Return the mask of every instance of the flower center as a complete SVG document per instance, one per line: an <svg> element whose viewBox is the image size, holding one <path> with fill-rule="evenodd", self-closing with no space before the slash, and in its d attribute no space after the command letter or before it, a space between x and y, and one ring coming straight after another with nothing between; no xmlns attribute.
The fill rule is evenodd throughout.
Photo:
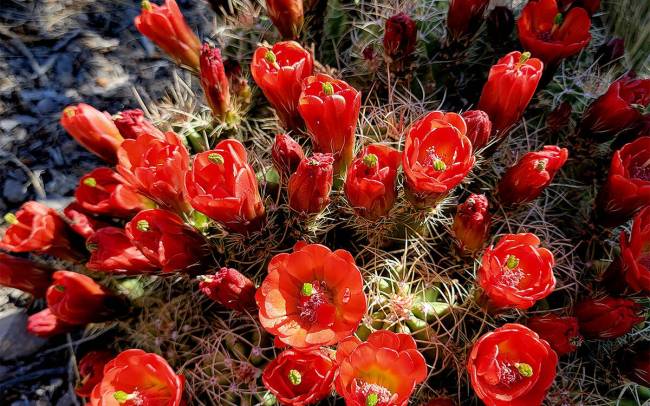
<svg viewBox="0 0 650 406"><path fill-rule="evenodd" d="M631 173L631 177L634 178L646 181L650 181L650 164L646 164L643 166L637 166L632 168Z"/></svg>
<svg viewBox="0 0 650 406"><path fill-rule="evenodd" d="M219 165L224 164L225 161L222 155L218 153L214 152L216 153L212 153L208 154L208 160L209 160L213 163Z"/></svg>
<svg viewBox="0 0 650 406"><path fill-rule="evenodd" d="M435 151L435 147L430 147L427 151L427 156L425 164L432 168L436 171L441 172L446 170L447 166L446 164Z"/></svg>
<svg viewBox="0 0 650 406"><path fill-rule="evenodd" d="M548 163L548 160L546 159L542 159L535 161L534 166L534 167L537 171L541 172L545 170Z"/></svg>
<svg viewBox="0 0 650 406"><path fill-rule="evenodd" d="M291 383L291 384L295 386L300 385L302 378L300 372L294 369L293 369L289 371L288 378Z"/></svg>
<svg viewBox="0 0 650 406"><path fill-rule="evenodd" d="M113 393L114 399L120 404L125 404L130 401L132 405L136 406L140 406L144 404L144 401L137 390L132 393L127 393L123 391L117 391Z"/></svg>
<svg viewBox="0 0 650 406"><path fill-rule="evenodd" d="M519 267L520 260L514 255L509 255L506 259L505 265L502 267L502 271L498 283L501 285L508 286L514 288L518 286L521 281L525 276L525 274Z"/></svg>
<svg viewBox="0 0 650 406"><path fill-rule="evenodd" d="M324 306L329 304L329 292L324 282L320 281L314 281L310 283L304 283L301 289L300 298L300 302L298 305L298 309L300 318L308 322L313 323L321 316L320 312Z"/></svg>
<svg viewBox="0 0 650 406"><path fill-rule="evenodd" d="M357 387L357 394L361 399L365 399L365 406L385 406L389 405L392 397L392 393L386 388L380 385L376 384L371 384L366 382L360 381Z"/></svg>
<svg viewBox="0 0 650 406"><path fill-rule="evenodd" d="M322 84L322 90L324 94L330 96L334 94L334 89L333 85L329 82L325 82L323 83Z"/></svg>
<svg viewBox="0 0 650 406"><path fill-rule="evenodd" d="M268 50L265 55L264 58L269 64L275 64L277 59L275 54L270 50Z"/></svg>
<svg viewBox="0 0 650 406"><path fill-rule="evenodd" d="M136 223L136 227L139 231L143 232L146 232L150 230L150 227L148 221L143 219L144 220L140 220Z"/></svg>

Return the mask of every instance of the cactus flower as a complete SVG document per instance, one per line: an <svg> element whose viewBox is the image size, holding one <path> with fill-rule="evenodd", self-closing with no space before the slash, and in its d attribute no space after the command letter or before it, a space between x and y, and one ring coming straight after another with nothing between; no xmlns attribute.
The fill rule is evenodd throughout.
<svg viewBox="0 0 650 406"><path fill-rule="evenodd" d="M266 5L267 13L269 17L282 36L286 40L295 40L299 38L304 22L304 11L303 0L266 0Z"/></svg>
<svg viewBox="0 0 650 406"><path fill-rule="evenodd" d="M91 351L85 354L80 360L76 369L79 371L79 381L75 389L76 394L81 397L89 397L95 385L99 383L103 376L103 371L106 364L107 363L114 358L114 354L108 351Z"/></svg>
<svg viewBox="0 0 650 406"><path fill-rule="evenodd" d="M560 356L570 353L575 351L582 341L582 337L579 332L578 320L574 317L563 317L551 314L533 317L528 320L527 326L550 344L552 349Z"/></svg>
<svg viewBox="0 0 650 406"><path fill-rule="evenodd" d="M200 82L206 98L214 116L224 121L230 109L230 87L228 78L226 74L220 50L207 44L203 44L200 56Z"/></svg>
<svg viewBox="0 0 650 406"><path fill-rule="evenodd" d="M31 315L28 317L26 329L28 333L41 338L47 338L73 331L74 326L66 323L55 316L47 307L46 309Z"/></svg>
<svg viewBox="0 0 650 406"><path fill-rule="evenodd" d="M461 248L473 254L475 254L482 249L488 236L491 220L491 216L488 210L489 206L489 202L485 195L471 194L464 203L458 205L452 228L454 235L458 241Z"/></svg>
<svg viewBox="0 0 650 406"><path fill-rule="evenodd" d="M123 184L121 177L111 169L107 167L99 167L82 177L75 192L75 198L78 203L85 211L99 215L105 215L117 217L131 217L141 210L148 208L153 207L153 202L134 191L129 187Z"/></svg>
<svg viewBox="0 0 650 406"><path fill-rule="evenodd" d="M410 16L405 13L401 12L392 16L386 20L385 25L383 41L384 51L388 57L395 61L398 60L408 58L415 50L417 39L417 28L416 24Z"/></svg>
<svg viewBox="0 0 650 406"><path fill-rule="evenodd" d="M581 301L575 306L574 313L578 320L581 333L587 338L604 340L618 338L628 333L638 324L645 320L641 312L641 306L631 299L606 296L601 298L588 298Z"/></svg>
<svg viewBox="0 0 650 406"><path fill-rule="evenodd" d="M142 134L146 133L162 140L166 138L163 132L153 125L153 123L144 117L144 112L140 109L133 109L120 111L112 117L113 122L124 139L137 139Z"/></svg>
<svg viewBox="0 0 650 406"><path fill-rule="evenodd" d="M620 246L621 252L620 256L621 272L626 282L630 289L636 292L640 292L650 293L650 206L645 206L634 218L631 231L629 238L625 230L620 233Z"/></svg>
<svg viewBox="0 0 650 406"><path fill-rule="evenodd" d="M37 298L43 297L51 282L52 270L27 259L16 257L0 252L0 285L21 290L30 294Z"/></svg>
<svg viewBox="0 0 650 406"><path fill-rule="evenodd" d="M57 318L70 325L84 325L89 323L106 321L114 314L115 310L114 306L115 296L108 290L89 277L79 273L60 270L53 273L53 281L47 291L46 298L48 308L52 313Z"/></svg>
<svg viewBox="0 0 650 406"><path fill-rule="evenodd" d="M277 134L271 152L274 166L280 175L286 178L288 177L296 171L300 163L304 158L304 153L302 147L292 138L286 134Z"/></svg>
<svg viewBox="0 0 650 406"><path fill-rule="evenodd" d="M91 255L86 267L91 270L110 273L123 274L144 274L156 271L159 268L149 260L130 240L123 229L115 227L106 227L98 230L87 239L86 245Z"/></svg>
<svg viewBox="0 0 650 406"><path fill-rule="evenodd" d="M207 296L211 299L227 308L241 312L248 310L256 310L255 295L256 289L254 283L248 278L236 270L231 268L222 267L213 275L208 275L200 276L199 289Z"/></svg>
<svg viewBox="0 0 650 406"><path fill-rule="evenodd" d="M455 42L470 40L476 33L483 23L485 10L489 4L489 0L451 0L449 6L447 18L447 28L450 38Z"/></svg>
<svg viewBox="0 0 650 406"><path fill-rule="evenodd" d="M319 213L325 209L329 203L329 195L331 191L333 183L333 167L334 159L331 154L325 154L315 153L313 156L304 158L300 163L295 173L289 179L288 187L289 205L295 211L308 214Z"/></svg>
<svg viewBox="0 0 650 406"><path fill-rule="evenodd" d="M476 151L488 144L492 130L492 124L488 115L488 114L480 110L471 110L463 113L461 115L465 121L467 128L467 132L466 134L472 144L473 150Z"/></svg>

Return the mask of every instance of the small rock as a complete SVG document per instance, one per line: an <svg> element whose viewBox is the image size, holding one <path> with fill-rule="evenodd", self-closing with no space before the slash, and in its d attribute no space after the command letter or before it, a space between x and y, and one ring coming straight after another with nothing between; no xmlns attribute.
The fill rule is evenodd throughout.
<svg viewBox="0 0 650 406"><path fill-rule="evenodd" d="M14 308L5 310L0 313L0 359L5 360L10 360L30 355L34 353L45 344L46 340L29 334L26 330L28 316L25 309Z"/></svg>

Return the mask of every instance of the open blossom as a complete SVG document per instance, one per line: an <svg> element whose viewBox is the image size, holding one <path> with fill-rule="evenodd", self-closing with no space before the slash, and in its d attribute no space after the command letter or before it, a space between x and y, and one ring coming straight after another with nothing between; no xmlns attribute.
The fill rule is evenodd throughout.
<svg viewBox="0 0 650 406"><path fill-rule="evenodd" d="M297 349L306 349L335 344L355 331L366 311L366 297L363 291L363 279L350 253L344 250L333 251L322 245L299 242L294 248L294 252L275 255L268 265L268 274L257 291L256 298L259 309L260 324L281 342Z"/></svg>
<svg viewBox="0 0 650 406"><path fill-rule="evenodd" d="M579 7L573 8L563 15L558 8L557 0L540 0L538 1L529 1L523 9L517 23L519 35L522 46L544 62L547 68L556 66L563 59L576 54L588 44L591 39L590 31L591 19L587 11Z"/></svg>
<svg viewBox="0 0 650 406"><path fill-rule="evenodd" d="M505 234L496 245L485 250L478 273L478 282L489 299L491 305L498 308L510 307L525 309L532 307L536 301L544 298L552 292L555 286L556 282L553 272L554 260L553 254L549 250L539 247L540 241L534 234Z"/></svg>
<svg viewBox="0 0 650 406"><path fill-rule="evenodd" d="M632 142L627 144L613 154L606 183L601 188L596 200L596 206L600 220L604 224L608 226L616 226L626 221L644 206L650 205L650 136L638 138Z"/></svg>
<svg viewBox="0 0 650 406"><path fill-rule="evenodd" d="M209 105L214 116L222 120L226 119L226 115L230 109L230 88L228 78L226 74L220 50L207 44L202 45L200 59L200 82Z"/></svg>
<svg viewBox="0 0 650 406"><path fill-rule="evenodd" d="M204 275L200 277L199 289L207 296L211 299L227 308L241 312L256 309L255 296L256 289L254 283L248 278L236 270L231 268L222 267L213 275Z"/></svg>
<svg viewBox="0 0 650 406"><path fill-rule="evenodd" d="M251 65L251 73L256 83L262 90L268 101L275 110L283 125L287 129L297 129L301 127L303 122L298 110L298 105L302 89L302 80L313 73L313 56L294 41L277 42L271 48L262 45L255 51Z"/></svg>
<svg viewBox="0 0 650 406"><path fill-rule="evenodd" d="M75 106L69 106L64 109L61 116L60 122L64 129L84 147L107 162L113 164L116 162L116 151L124 140L118 129L112 121L109 113L101 112L87 104L81 103Z"/></svg>
<svg viewBox="0 0 650 406"><path fill-rule="evenodd" d="M574 313L579 322L580 331L586 338L595 339L612 339L623 336L632 330L635 325L646 319L640 314L641 306L634 301L630 299L606 296L601 298L587 298L578 303L574 309Z"/></svg>
<svg viewBox="0 0 650 406"><path fill-rule="evenodd" d="M114 115L112 118L115 125L124 139L137 139L142 134L147 133L161 139L166 138L163 132L153 125L153 123L144 117L144 112L140 109L131 109L122 111Z"/></svg>
<svg viewBox="0 0 650 406"><path fill-rule="evenodd" d="M547 341L555 352L560 356L570 353L576 350L582 341L582 337L579 331L578 320L574 317L563 317L551 314L533 317L528 320L527 325L530 329L536 332L543 340Z"/></svg>
<svg viewBox="0 0 650 406"><path fill-rule="evenodd" d="M362 342L355 336L351 336L340 342L336 352L336 360L339 365L339 374L336 380L336 389L339 395L343 397L348 406L406 406L416 385L424 381L427 375L427 367L423 355L417 350L416 341L408 334L398 334L385 330L378 330L369 335L367 341Z"/></svg>
<svg viewBox="0 0 650 406"><path fill-rule="evenodd" d="M167 132L163 141L150 134L143 134L135 140L125 140L118 152L118 161L117 170L127 185L153 200L162 207L182 212L187 210L187 194L185 186L185 175L189 168L190 157L188 151L174 132Z"/></svg>
<svg viewBox="0 0 650 406"><path fill-rule="evenodd" d="M282 352L266 366L262 375L262 380L265 386L278 400L281 404L294 405L307 405L314 404L330 395L332 385L337 369L335 364L324 349L315 349L308 351L298 351L289 349Z"/></svg>
<svg viewBox="0 0 650 406"><path fill-rule="evenodd" d="M265 218L265 209L259 191L257 178L253 169L248 162L248 156L245 148L238 140L229 139L220 142L211 150L195 155L191 171L186 176L186 186L192 207L217 221L229 230L241 233L258 230Z"/></svg>
<svg viewBox="0 0 650 406"><path fill-rule="evenodd" d="M475 163L471 141L466 136L467 128L465 122L459 114L435 111L428 114L411 125L407 131L405 144L402 156L402 163L410 199L418 207L434 206L437 201L445 196L465 178Z"/></svg>
<svg viewBox="0 0 650 406"><path fill-rule="evenodd" d="M363 149L349 167L344 186L345 195L351 205L359 215L373 219L386 215L394 205L397 194L395 183L399 166L401 162L401 153L393 148L385 145L377 144L372 144Z"/></svg>
<svg viewBox="0 0 650 406"><path fill-rule="evenodd" d="M104 321L114 314L114 310L111 304L115 297L110 291L98 284L89 277L78 273L60 270L53 273L53 281L46 294L47 305L52 314L67 324L78 325Z"/></svg>
<svg viewBox="0 0 650 406"><path fill-rule="evenodd" d="M621 252L620 257L621 271L628 286L634 291L650 292L650 206L647 206L634 217L631 232L629 237L623 230L620 235L620 246Z"/></svg>
<svg viewBox="0 0 650 406"><path fill-rule="evenodd" d="M275 138L271 153L273 162L275 168L282 177L287 177L294 173L305 156L302 148L298 142L297 142L287 134L277 134Z"/></svg>
<svg viewBox="0 0 650 406"><path fill-rule="evenodd" d="M142 211L131 220L125 227L126 234L133 244L156 266L166 273L173 272L188 272L201 265L202 260L206 259L209 254L209 250L202 236L190 226L186 225L178 215L162 209L151 209Z"/></svg>
<svg viewBox="0 0 650 406"><path fill-rule="evenodd" d="M95 385L99 383L103 376L103 371L106 364L107 363L114 358L114 354L108 351L99 350L101 351L91 351L84 355L80 360L77 368L79 372L79 381L75 389L76 394L81 397L89 397Z"/></svg>
<svg viewBox="0 0 650 406"><path fill-rule="evenodd" d="M386 20L384 32L383 43L385 53L393 60L408 58L415 50L417 39L417 26L415 22L408 14L401 12L392 16Z"/></svg>
<svg viewBox="0 0 650 406"><path fill-rule="evenodd" d="M121 177L111 169L107 167L99 167L82 177L75 192L75 199L82 208L88 212L100 215L105 215L119 217L130 217L141 210L152 207L153 203L148 199L134 191L123 183Z"/></svg>
<svg viewBox="0 0 650 406"><path fill-rule="evenodd" d="M485 111L489 116L492 123L492 130L496 138L504 138L510 129L522 116L534 94L542 75L543 63L538 59L530 57L530 52L523 52L513 51L500 59L490 70L487 81L483 88L477 109Z"/></svg>
<svg viewBox="0 0 650 406"><path fill-rule="evenodd" d="M52 270L27 259L16 257L0 252L0 285L21 290L30 294L36 297L43 297L51 282Z"/></svg>
<svg viewBox="0 0 650 406"><path fill-rule="evenodd" d="M87 239L86 245L91 255L86 267L91 270L103 272L125 274L142 274L156 271L158 269L130 240L123 229L115 227L106 227L100 229Z"/></svg>
<svg viewBox="0 0 650 406"><path fill-rule="evenodd" d="M488 210L489 208L489 202L485 195L471 194L464 203L458 205L452 228L454 235L458 241L461 248L471 253L476 253L482 249L487 238L491 222L491 215Z"/></svg>
<svg viewBox="0 0 650 406"><path fill-rule="evenodd" d="M266 0L266 4L267 14L284 39L294 40L299 38L304 21L304 15L303 0Z"/></svg>
<svg viewBox="0 0 650 406"><path fill-rule="evenodd" d="M480 110L470 110L461 114L466 123L467 129L466 137L467 136L472 144L473 150L476 151L485 146L490 139L492 128L492 124L488 115L488 114Z"/></svg>
<svg viewBox="0 0 650 406"><path fill-rule="evenodd" d="M157 354L144 352L138 349L129 349L121 353L105 365L102 380L92 389L89 406L121 405L150 405L183 406L184 376L176 374L165 360Z"/></svg>
<svg viewBox="0 0 650 406"><path fill-rule="evenodd" d="M313 156L304 158L300 163L295 173L290 177L288 185L289 205L293 210L303 213L319 213L325 209L329 203L329 195L331 191L333 183L333 167L334 159L331 154L325 154L315 153Z"/></svg>
<svg viewBox="0 0 650 406"><path fill-rule="evenodd" d="M71 229L85 239L89 238L93 233L102 228L110 226L110 224L95 218L78 203L74 200L64 208L63 213Z"/></svg>
<svg viewBox="0 0 650 406"><path fill-rule="evenodd" d="M454 41L465 41L470 39L477 32L484 20L484 14L489 4L489 0L450 0L447 18L447 28L450 38Z"/></svg>
<svg viewBox="0 0 650 406"><path fill-rule="evenodd" d="M54 315L50 309L47 308L39 312L29 316L26 328L27 332L35 336L43 338L47 338L73 331L74 326L65 322Z"/></svg>
<svg viewBox="0 0 650 406"><path fill-rule="evenodd" d="M172 58L178 63L185 65L198 71L199 67L199 56L201 44L198 38L188 25L183 16L175 0L165 0L165 4L161 6L151 3L147 0L143 0L141 14L135 18L134 22L137 29L150 40L162 49Z"/></svg>
<svg viewBox="0 0 650 406"><path fill-rule="evenodd" d="M347 83L324 74L317 74L304 79L299 102L299 111L307 127L315 152L333 154L335 160L334 167L335 174L343 174L353 157L355 142L355 131L360 111L361 101L361 93Z"/></svg>
<svg viewBox="0 0 650 406"><path fill-rule="evenodd" d="M505 206L526 203L532 201L538 197L542 192L553 180L557 172L564 164L568 157L568 149L555 146L544 146L542 150L528 153L521 157L517 163L508 169L501 179L498 185L498 190L499 198Z"/></svg>
<svg viewBox="0 0 650 406"><path fill-rule="evenodd" d="M505 325L481 336L473 346L468 358L467 369L473 389L479 398L488 406L526 406L541 405L556 375L556 368L558 361L558 356L551 348L549 344L530 329L520 324L505 324Z"/></svg>

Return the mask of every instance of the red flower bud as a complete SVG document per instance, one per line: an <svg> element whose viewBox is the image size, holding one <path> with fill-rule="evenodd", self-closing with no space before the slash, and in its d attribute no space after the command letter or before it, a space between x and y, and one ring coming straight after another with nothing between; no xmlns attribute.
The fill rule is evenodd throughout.
<svg viewBox="0 0 650 406"><path fill-rule="evenodd" d="M68 221L68 223L72 229L78 234L83 237L84 240L88 238L99 229L110 226L110 224L95 219L75 201L74 201L64 208L63 212Z"/></svg>
<svg viewBox="0 0 650 406"><path fill-rule="evenodd" d="M502 44L510 39L510 37L514 28L515 21L513 12L508 6L495 6L489 13L487 19L487 27L488 37L492 44Z"/></svg>
<svg viewBox="0 0 650 406"><path fill-rule="evenodd" d="M600 65L603 66L610 64L618 60L624 56L625 52L625 42L623 38L617 37L611 37L607 42L601 45L598 49L595 57Z"/></svg>
<svg viewBox="0 0 650 406"><path fill-rule="evenodd" d="M195 229L185 224L179 216L169 211L158 209L143 210L131 220L125 227L126 234L133 244L155 265L160 268L166 273L183 271L188 272L201 265L201 261L206 259L209 253L209 249L201 235L197 233Z"/></svg>
<svg viewBox="0 0 650 406"><path fill-rule="evenodd" d="M577 304L574 311L575 315L578 319L581 333L587 338L596 339L612 339L623 336L632 330L635 325L645 320L640 314L641 306L632 300L623 298L616 298L607 296L598 299L590 298L584 300Z"/></svg>
<svg viewBox="0 0 650 406"><path fill-rule="evenodd" d="M470 140L466 136L467 128L465 122L459 114L435 111L428 114L411 125L407 131L402 160L402 165L406 179L409 196L413 204L419 207L433 206L462 181L471 169L475 161Z"/></svg>
<svg viewBox="0 0 650 406"><path fill-rule="evenodd" d="M314 404L327 397L331 393L332 385L337 369L331 358L325 354L326 349L317 349L306 352L289 349L282 352L266 366L262 375L262 380L265 386L278 400L281 404L292 405L307 405Z"/></svg>
<svg viewBox="0 0 650 406"><path fill-rule="evenodd" d="M105 365L102 380L92 389L89 406L97 406L121 404L125 405L152 405L179 406L184 405L183 396L185 381L184 377L176 374L165 360L157 354L144 352L138 349L129 349L122 352L116 357Z"/></svg>
<svg viewBox="0 0 650 406"><path fill-rule="evenodd" d="M470 39L474 36L482 24L485 11L489 4L489 0L451 0L449 6L447 18L447 26L449 37L455 42L462 41L466 41Z"/></svg>
<svg viewBox="0 0 650 406"><path fill-rule="evenodd" d="M313 59L311 54L294 41L277 42L271 49L264 46L259 47L254 53L251 65L251 73L256 83L262 90L267 99L276 112L284 127L288 129L296 129L302 127L302 119L298 111L298 105L302 89L302 80L311 75L313 70Z"/></svg>
<svg viewBox="0 0 650 406"><path fill-rule="evenodd" d="M115 357L110 351L90 351L81 358L78 364L79 378L80 379L75 389L76 394L81 397L89 397L95 385L99 383L103 376L103 371L106 364Z"/></svg>
<svg viewBox="0 0 650 406"><path fill-rule="evenodd" d="M527 326L550 344L552 349L560 356L570 353L576 350L582 341L582 337L579 332L578 321L575 317L562 317L552 314L534 317L528 320Z"/></svg>
<svg viewBox="0 0 650 406"><path fill-rule="evenodd" d="M26 330L29 334L43 338L47 338L72 331L75 327L59 319L52 313L50 309L45 309L28 317Z"/></svg>
<svg viewBox="0 0 650 406"><path fill-rule="evenodd" d="M527 309L533 306L537 300L543 299L554 290L556 282L553 272L553 267L555 263L553 255L549 250L539 247L540 241L534 234L523 233L525 234L505 234L496 245L486 249L483 255L477 277L479 284L489 299L490 305L499 308L510 308Z"/></svg>
<svg viewBox="0 0 650 406"><path fill-rule="evenodd" d="M642 110L650 105L650 79L638 79L628 75L611 84L606 93L591 103L583 115L581 123L581 129L591 135L599 139L606 139L611 138L617 134L632 127L643 118Z"/></svg>
<svg viewBox="0 0 650 406"><path fill-rule="evenodd" d="M127 185L153 200L162 207L182 212L188 209L185 185L185 175L189 168L189 153L178 137L172 132L165 133L165 139L161 140L150 134L143 134L134 140L129 139L124 142L118 152L118 161L117 170Z"/></svg>
<svg viewBox="0 0 650 406"><path fill-rule="evenodd" d="M194 158L192 169L186 176L186 185L192 207L217 221L230 230L241 233L257 230L262 224L265 217L265 209L259 192L257 179L254 171L247 161L247 153L244 146L237 140L230 139L219 142L213 150L197 154Z"/></svg>
<svg viewBox="0 0 650 406"><path fill-rule="evenodd" d="M87 247L91 254L89 261L86 265L88 269L102 272L126 274L141 274L155 271L157 268L129 239L124 230L116 227L105 227L94 233L87 241Z"/></svg>
<svg viewBox="0 0 650 406"><path fill-rule="evenodd" d="M86 211L96 214L113 216L118 217L130 217L140 211L153 206L153 202L141 195L137 193L122 183L122 178L110 168L106 167L99 167L82 177L75 192L75 198L79 205Z"/></svg>
<svg viewBox="0 0 650 406"><path fill-rule="evenodd" d="M325 154L315 153L313 156L304 158L300 163L295 173L290 177L288 185L289 205L293 210L304 213L321 213L329 203L329 196L333 183L333 167L334 159L331 154Z"/></svg>
<svg viewBox="0 0 650 406"><path fill-rule="evenodd" d="M514 51L501 58L491 69L486 83L483 88L477 109L485 111L491 119L493 132L499 139L507 136L508 131L522 116L534 94L542 75L543 64L539 59L531 58L528 52L522 53Z"/></svg>
<svg viewBox="0 0 650 406"><path fill-rule="evenodd" d="M385 53L393 60L408 58L415 50L417 38L417 26L410 16L402 12L392 16L386 20L384 32L383 43Z"/></svg>
<svg viewBox="0 0 650 406"><path fill-rule="evenodd" d="M52 271L45 267L26 259L16 257L0 252L0 285L17 289L24 291L38 298L44 296L46 291L50 284Z"/></svg>
<svg viewBox="0 0 650 406"><path fill-rule="evenodd" d="M201 44L198 38L188 25L183 16L175 0L165 0L165 4L162 7L151 3L147 0L143 0L141 14L135 18L134 22L137 29L150 40L162 49L173 59L178 63L185 65L197 71L199 68L199 56Z"/></svg>
<svg viewBox="0 0 650 406"><path fill-rule="evenodd" d="M501 201L505 206L516 204L520 204L530 202L537 198L547 186L551 183L555 176L557 171L564 165L568 157L568 150L564 148L560 148L556 146L544 146L541 151L531 152L527 153L513 166L508 169L501 179L498 185L498 193Z"/></svg>
<svg viewBox="0 0 650 406"><path fill-rule="evenodd" d="M466 123L467 129L467 136L472 144L472 149L476 151L485 146L489 141L492 129L492 124L487 113L480 110L470 110L461 114Z"/></svg>
<svg viewBox="0 0 650 406"><path fill-rule="evenodd" d="M545 63L547 68L557 66L560 60L576 54L588 44L591 39L590 30L591 20L589 14L582 8L573 8L565 16L561 13L555 0L540 0L538 1L529 1L523 9L517 23L519 35L522 46Z"/></svg>
<svg viewBox="0 0 650 406"><path fill-rule="evenodd" d="M272 22L276 27L284 39L293 40L298 39L304 23L304 19L303 0L266 0L266 5L267 13Z"/></svg>
<svg viewBox="0 0 650 406"><path fill-rule="evenodd" d="M315 152L333 154L335 160L334 171L338 174L344 173L353 156L355 141L355 131L359 115L361 102L361 93L345 82L323 74L317 74L306 78L303 82L299 105L299 111L306 124Z"/></svg>
<svg viewBox="0 0 650 406"><path fill-rule="evenodd" d="M87 276L78 273L66 271L56 271L53 275L52 285L48 288L46 297L48 307L54 316L67 324L76 325L84 325L89 323L105 321L114 314L110 304L114 297L110 292Z"/></svg>
<svg viewBox="0 0 650 406"><path fill-rule="evenodd" d="M200 57L200 82L209 105L212 111L213 115L223 121L226 117L226 113L230 110L230 93L229 82L227 77L222 59L220 50L216 47L212 48L207 44L203 44Z"/></svg>
<svg viewBox="0 0 650 406"><path fill-rule="evenodd" d="M292 138L286 134L277 134L271 152L272 154L273 164L280 175L284 177L289 176L296 171L297 167L304 158L304 153L302 147Z"/></svg>
<svg viewBox="0 0 650 406"><path fill-rule="evenodd" d="M153 123L145 118L143 110L137 109L131 109L122 111L113 116L113 122L118 129L123 138L128 139L137 139L142 134L148 133L158 139L165 140L165 134L153 125Z"/></svg>
<svg viewBox="0 0 650 406"><path fill-rule="evenodd" d="M485 195L471 194L464 203L458 205L452 228L453 233L458 241L461 248L473 254L481 250L483 247L489 231L491 220L491 216L488 210L489 206L488 200Z"/></svg>
<svg viewBox="0 0 650 406"><path fill-rule="evenodd" d="M481 336L474 345L469 355L467 368L471 384L476 394L485 404L494 406L499 405L524 406L541 405L556 375L556 370L558 359L557 355L545 340L540 339L536 333L521 324L505 324L505 325Z"/></svg>
<svg viewBox="0 0 650 406"><path fill-rule="evenodd" d="M256 289L254 284L251 280L234 269L223 267L213 275L207 275L200 277L200 282L199 287L202 292L211 299L229 309L241 312L248 310L256 310L255 295Z"/></svg>
<svg viewBox="0 0 650 406"><path fill-rule="evenodd" d="M0 243L0 248L12 252L41 252L67 260L78 260L81 255L75 251L71 240L73 236L72 231L56 211L38 202L30 201L23 204L15 214L9 213L4 216L5 221L9 224Z"/></svg>
<svg viewBox="0 0 650 406"><path fill-rule="evenodd" d="M626 221L644 206L650 205L650 137L641 137L619 149L613 155L607 180L605 184L600 190L596 200L598 215L601 221L608 226L616 226Z"/></svg>
<svg viewBox="0 0 650 406"><path fill-rule="evenodd" d="M550 132L558 132L565 128L569 123L572 111L572 107L570 103L565 101L560 103L557 108L552 111L547 117L546 124L547 127Z"/></svg>
<svg viewBox="0 0 650 406"><path fill-rule="evenodd" d="M626 377L632 381L638 384L646 387L650 387L650 342L646 340L637 342L634 346L624 353L621 362L621 369Z"/></svg>
<svg viewBox="0 0 650 406"><path fill-rule="evenodd" d="M350 204L359 215L372 219L378 218L387 214L393 206L396 199L397 193L395 185L397 174L401 161L401 153L387 145L373 144L365 147L349 167L344 187L345 195Z"/></svg>
<svg viewBox="0 0 650 406"><path fill-rule="evenodd" d="M110 117L107 113L99 111L93 107L83 103L81 103L76 106L69 106L64 109L61 116L60 122L64 129L84 147L110 164L114 164L117 160L116 153L123 140L122 136Z"/></svg>
<svg viewBox="0 0 650 406"><path fill-rule="evenodd" d="M635 292L641 291L646 293L650 293L650 206L645 206L634 218L629 240L627 234L623 231L620 235L620 247L621 251L620 258L622 274L628 286Z"/></svg>

